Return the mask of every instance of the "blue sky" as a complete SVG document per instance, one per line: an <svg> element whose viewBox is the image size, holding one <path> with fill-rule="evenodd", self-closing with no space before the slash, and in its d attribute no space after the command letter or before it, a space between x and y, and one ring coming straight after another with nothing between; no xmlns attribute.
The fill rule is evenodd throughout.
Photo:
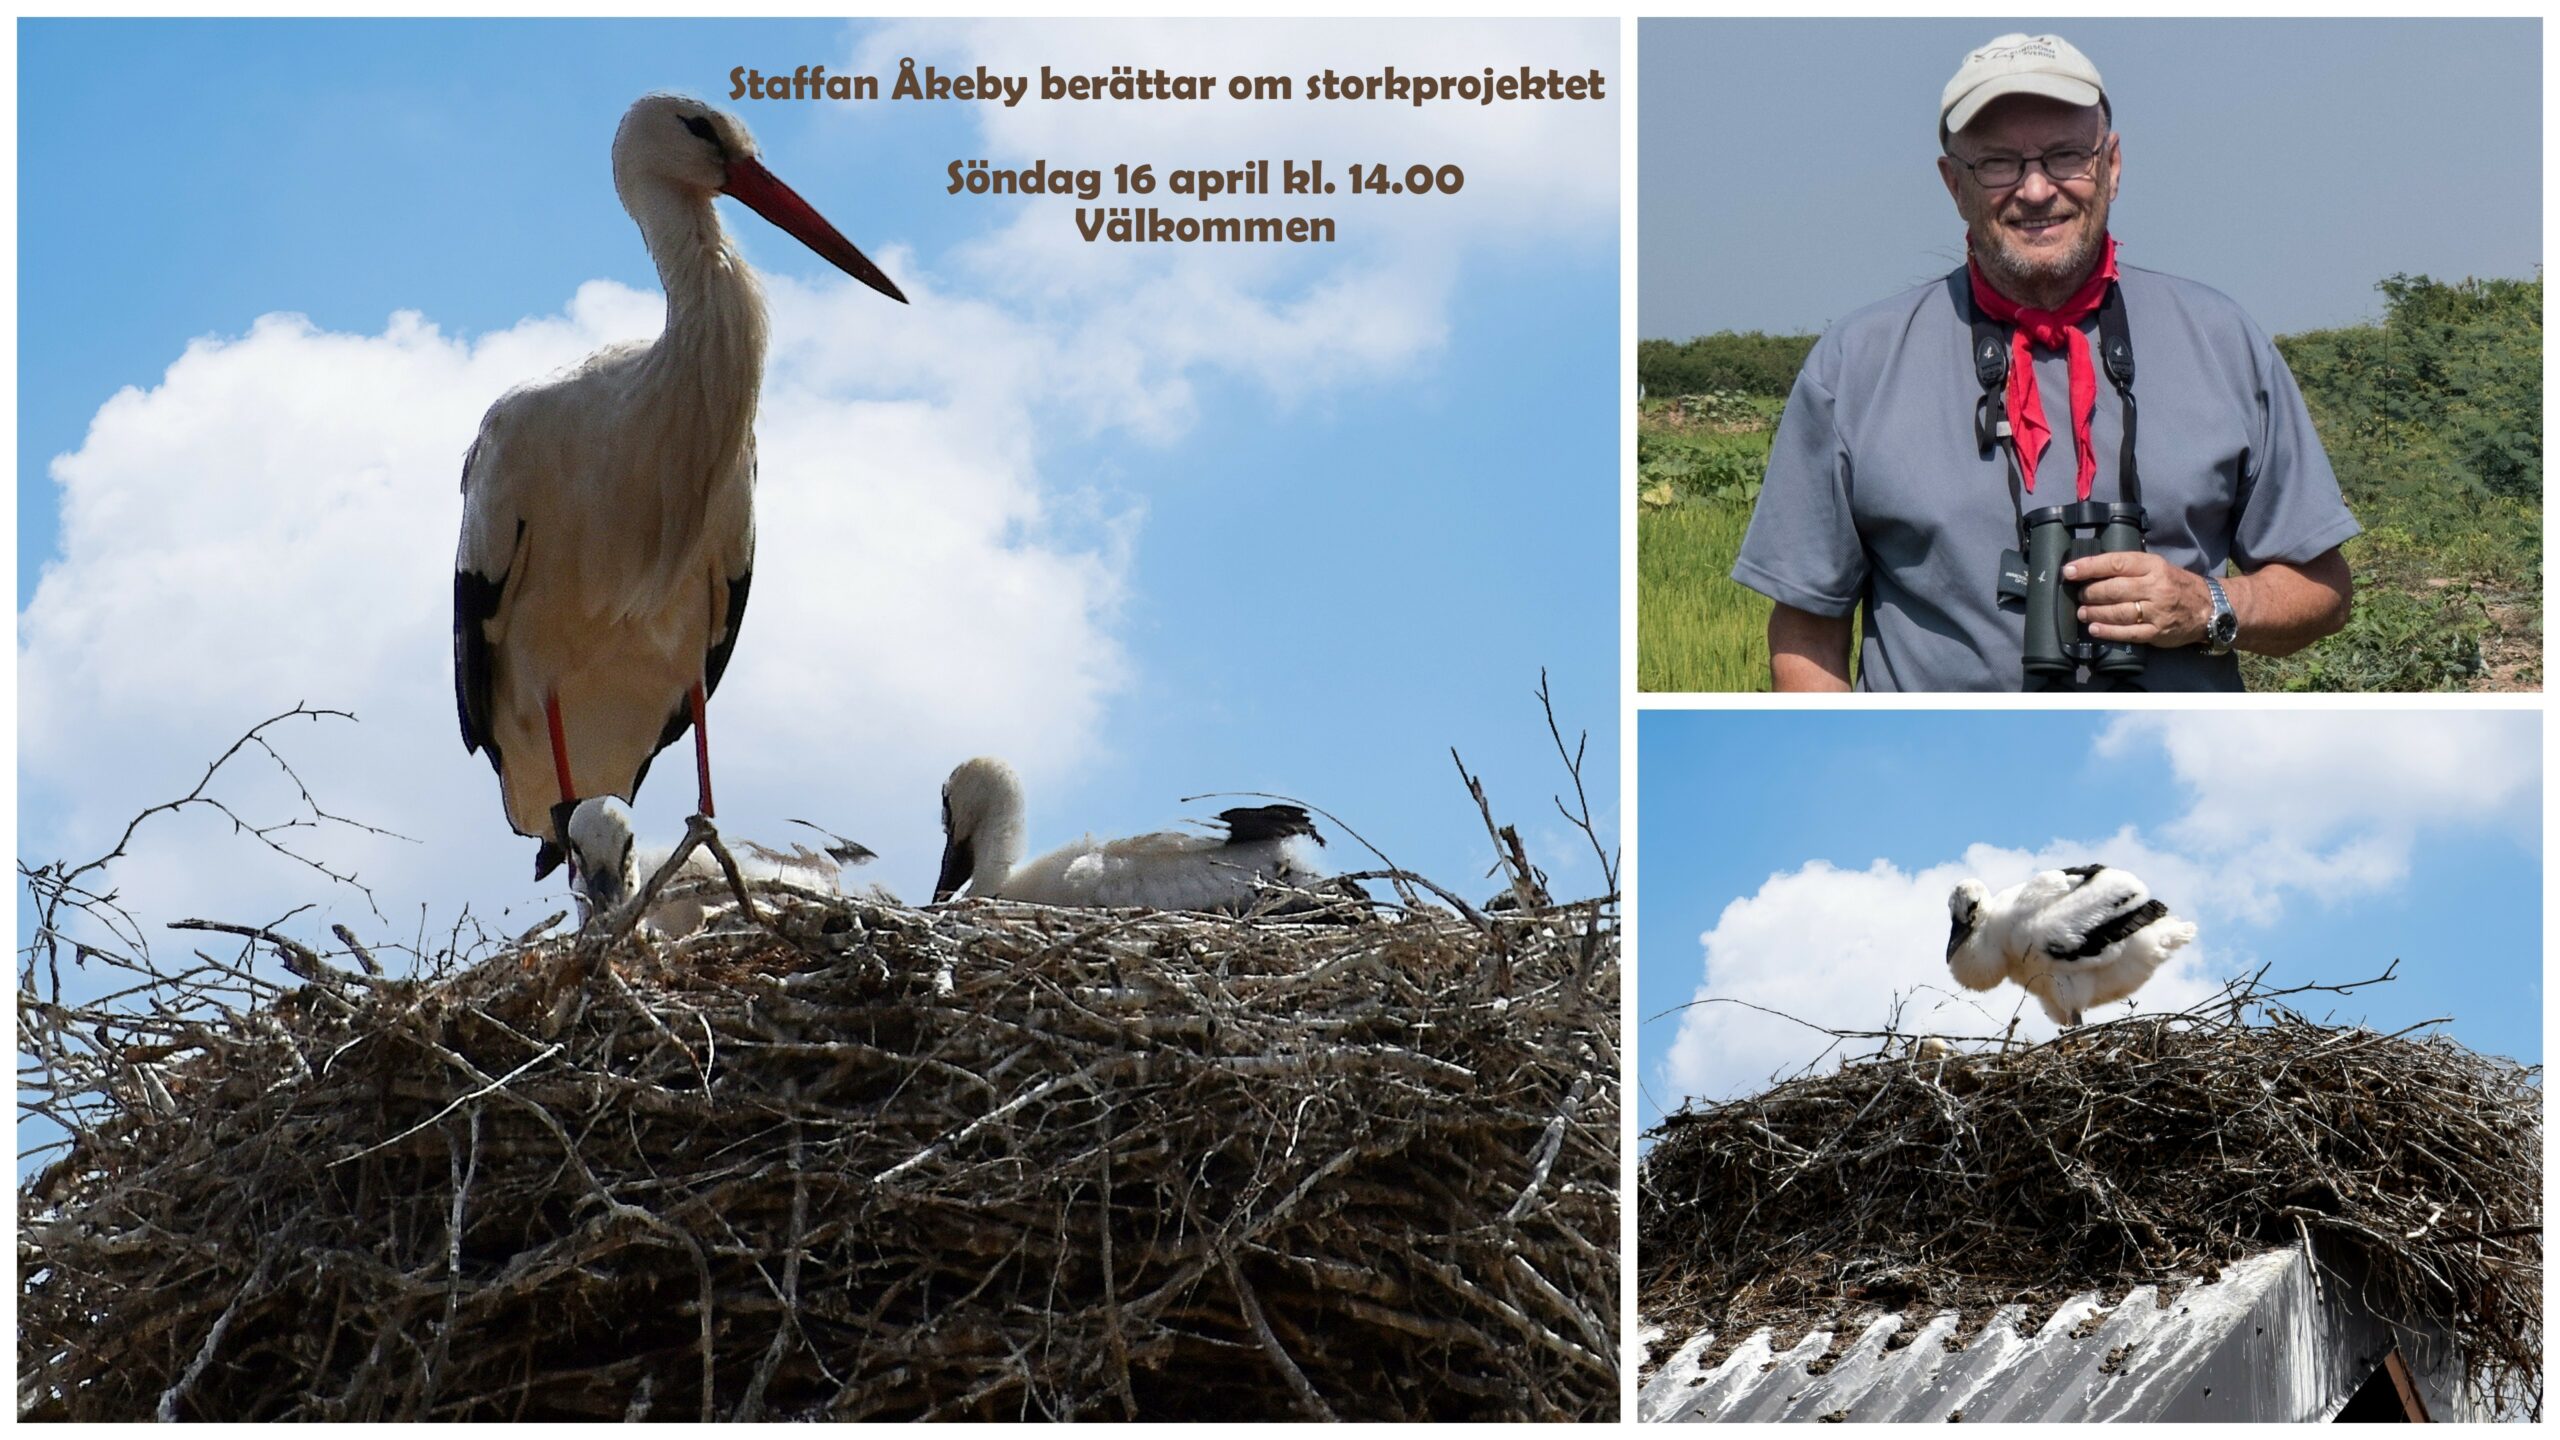
<svg viewBox="0 0 2560 1440"><path fill-rule="evenodd" d="M875 299L733 204L722 217L768 280L777 336L766 385L756 601L711 723L724 821L760 839L805 814L880 850L876 877L912 898L931 885L940 777L971 752L1006 753L1026 770L1035 850L1085 831L1128 834L1217 808L1179 800L1212 789L1285 791L1338 812L1405 864L1468 891L1491 854L1446 753L1454 744L1573 894L1599 883L1587 846L1547 818L1564 777L1532 695L1546 665L1565 726L1592 731L1588 779L1613 845L1617 763L1617 107L1061 107L737 102L769 163L916 297L905 311ZM550 908L481 759L464 755L451 716L447 605L459 459L488 400L608 340L655 333L656 275L610 184L606 149L624 106L656 87L723 99L732 65L895 75L897 56L1009 71L1133 61L1195 71L1617 61L1615 24L978 24L23 21L21 25L20 828L26 854L88 856L140 806L175 794L247 724L299 701L357 709L363 725L313 730L290 751L326 804L419 842L330 837L399 914ZM1459 196L1330 202L1343 239L1332 247L1087 246L1074 237L1073 202L946 195L949 162L1232 165L1287 156L1463 164ZM298 926L371 917L180 820L128 866L129 891L181 907L322 901ZM692 796L671 762L639 802L642 838L674 839ZM52 469L62 456L86 521L66 528ZM238 798L276 813L291 792L245 779Z"/></svg>
<svg viewBox="0 0 2560 1440"><path fill-rule="evenodd" d="M1808 1062L1827 1040L1730 1005L1677 1010L1701 993L1751 998L1843 1028L1881 1028L1893 993L1912 992L1915 1015L1944 991L1945 898L1955 879L1977 874L1996 889L2047 866L2094 860L2128 867L2201 929L2196 965L2161 971L2137 1002L2155 1010L2264 963L2272 986L2364 980L2399 959L2399 979L2347 996L2302 996L2307 1012L2390 1029L2449 1014L2449 1034L2477 1049L2539 1063L2542 1019L2540 719L2530 711L2145 711L2122 716L2074 712L1644 712L1639 723L1639 1118L1648 1128L1689 1093L1722 1098L1759 1089L1773 1070ZM2007 986L1982 998L1989 1015L1950 1010L1948 1033L1984 1033L2005 1023L2019 997ZM2051 1033L2031 1001L2023 1034Z"/></svg>
<svg viewBox="0 0 2560 1440"><path fill-rule="evenodd" d="M2231 295L2273 334L2379 318L2376 282L2394 273L2530 278L2541 260L2541 26L2537 20L2147 20L2029 19L1647 20L1640 23L1640 337L1683 339L1720 329L1816 332L1852 310L1943 274L1961 258L1962 226L1935 170L1939 92L1969 50L2003 32L2058 33L2085 52L2105 77L2124 145L2125 175L2111 223L2127 262L2196 279Z"/></svg>

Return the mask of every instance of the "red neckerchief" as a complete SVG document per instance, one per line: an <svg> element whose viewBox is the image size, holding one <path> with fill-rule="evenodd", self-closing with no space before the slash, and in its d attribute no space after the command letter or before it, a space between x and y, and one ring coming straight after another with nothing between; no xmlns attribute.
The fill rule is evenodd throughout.
<svg viewBox="0 0 2560 1440"><path fill-rule="evenodd" d="M2033 368L2032 349L2063 350L2067 356L2073 437L2077 454L2078 499L2089 500L2096 470L2090 430L2095 404L2096 383L2089 342L2078 326L2098 310L2117 275L2116 243L2110 235L2103 237L2100 262L2091 277L2060 306L2049 311L2026 308L1995 290L1969 252L1968 266L1974 303L1993 321L2013 327L2012 356L2008 370L2007 405L2023 486L2031 494L2035 484L2035 465L2051 439Z"/></svg>

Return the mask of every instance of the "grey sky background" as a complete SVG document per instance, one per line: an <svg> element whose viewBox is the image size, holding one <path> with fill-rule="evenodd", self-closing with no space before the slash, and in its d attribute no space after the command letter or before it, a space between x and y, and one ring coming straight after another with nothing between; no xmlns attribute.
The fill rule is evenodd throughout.
<svg viewBox="0 0 2560 1440"><path fill-rule="evenodd" d="M2191 278L2232 295L2268 331L2282 333L2378 318L2376 282L2394 273L2530 278L2541 258L2541 34L2539 21L1865 20L1643 20L1640 31L1639 336L1680 340L1720 330L1816 332L1857 308L1947 272L1962 256L1962 226L1934 168L1937 97L1969 49L2003 32L2056 33L2085 51L2104 77L2124 143L2125 175L2111 223L2126 262Z"/></svg>

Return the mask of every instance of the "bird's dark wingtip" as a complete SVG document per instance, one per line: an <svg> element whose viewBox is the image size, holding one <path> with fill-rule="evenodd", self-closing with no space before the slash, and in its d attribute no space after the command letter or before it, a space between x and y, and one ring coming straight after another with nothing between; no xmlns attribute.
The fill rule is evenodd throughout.
<svg viewBox="0 0 2560 1440"><path fill-rule="evenodd" d="M1232 808L1219 813L1217 819L1229 829L1228 844L1244 844L1303 835L1322 845L1326 844L1313 824L1308 811L1301 806L1276 804L1264 806Z"/></svg>

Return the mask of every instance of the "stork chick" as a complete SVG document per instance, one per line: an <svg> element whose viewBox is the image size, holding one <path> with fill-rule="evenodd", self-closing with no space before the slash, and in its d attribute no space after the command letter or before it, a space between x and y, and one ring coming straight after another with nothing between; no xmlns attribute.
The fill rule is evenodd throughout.
<svg viewBox="0 0 2560 1440"><path fill-rule="evenodd" d="M1990 990L2006 979L2029 991L2057 1024L2077 1027L2088 1009L2133 995L2175 951L2196 939L2196 926L2174 917L2131 872L2096 864L2043 872L1993 896L1978 879L1963 880L1950 895L1951 928L1946 960L1956 981L1970 990Z"/></svg>
<svg viewBox="0 0 2560 1440"><path fill-rule="evenodd" d="M670 847L636 847L629 812L612 797L594 797L567 807L559 828L567 839L566 857L583 924L616 909L638 891L643 875L654 875L671 856ZM843 894L843 870L875 858L868 848L831 836L837 843L820 852L798 844L786 851L749 841L728 842L743 878L751 883L775 881L826 894ZM691 895L658 899L641 921L652 935L665 939L690 934L708 922L722 906L718 901ZM720 880L724 875L709 849L698 846L687 854L674 879ZM872 898L895 900L875 884L868 892Z"/></svg>
<svg viewBox="0 0 2560 1440"><path fill-rule="evenodd" d="M1069 907L1119 907L1240 912L1250 907L1263 880L1302 887L1323 877L1312 848L1325 844L1304 808L1288 805L1230 808L1217 817L1227 831L1223 838L1168 831L1104 841L1088 836L1022 864L1024 804L1020 780L1009 764L982 756L957 766L942 790L946 846L934 898L945 901L966 886L971 895Z"/></svg>

